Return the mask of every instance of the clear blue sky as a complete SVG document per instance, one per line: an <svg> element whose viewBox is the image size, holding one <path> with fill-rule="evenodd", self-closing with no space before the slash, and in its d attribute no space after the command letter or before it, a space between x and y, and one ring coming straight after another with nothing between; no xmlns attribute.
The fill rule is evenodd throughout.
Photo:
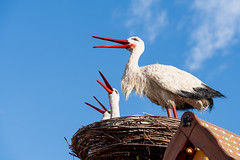
<svg viewBox="0 0 240 160"><path fill-rule="evenodd" d="M213 110L202 113L194 111L198 117L240 135L239 115L240 65L240 47L239 43L240 33L240 2L236 0L197 0L191 1L187 0L170 2L158 0L141 1L133 0L112 1L48 0L37 1L27 0L18 1L12 0L1 0L0 5L0 134L0 160L51 160L55 159L62 160L73 158L68 154L69 150L63 136L70 141L73 134L82 126L100 120L102 115L85 105L84 101L97 105L92 96L96 96L105 106L109 107L107 93L96 81L96 79L102 80L97 71L102 71L114 88L120 90L120 110L122 117L146 112L157 115L166 116L166 111L153 104L145 97L141 98L132 92L127 102L120 88L120 81L129 56L129 51L121 49L93 49L92 46L97 45L113 44L92 38L91 35L125 39L134 35L141 37L145 42L146 49L139 62L140 66L156 63L169 64L192 73L208 85L226 95L227 99L215 99L215 104ZM184 112L179 112L180 117Z"/></svg>

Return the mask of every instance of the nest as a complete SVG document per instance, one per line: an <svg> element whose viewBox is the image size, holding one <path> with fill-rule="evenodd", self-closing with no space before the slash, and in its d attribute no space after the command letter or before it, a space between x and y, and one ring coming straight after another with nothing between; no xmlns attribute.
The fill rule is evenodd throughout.
<svg viewBox="0 0 240 160"><path fill-rule="evenodd" d="M72 143L70 146L73 155L83 160L91 160L98 159L111 160L115 159L120 160L129 160L162 159L166 148L171 139L177 130L181 120L158 116L129 116L127 117L122 117L105 120L93 123L88 125L81 128L73 135L72 139Z"/></svg>

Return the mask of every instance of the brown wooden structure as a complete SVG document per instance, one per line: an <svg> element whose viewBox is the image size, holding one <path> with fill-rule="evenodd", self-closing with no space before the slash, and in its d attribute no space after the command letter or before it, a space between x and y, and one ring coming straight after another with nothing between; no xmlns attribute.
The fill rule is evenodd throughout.
<svg viewBox="0 0 240 160"><path fill-rule="evenodd" d="M181 119L180 125L178 130L172 139L167 148L164 155L164 160L222 160L227 160L240 159L240 136L221 128L202 120L197 118L195 114L191 112L185 112Z"/></svg>

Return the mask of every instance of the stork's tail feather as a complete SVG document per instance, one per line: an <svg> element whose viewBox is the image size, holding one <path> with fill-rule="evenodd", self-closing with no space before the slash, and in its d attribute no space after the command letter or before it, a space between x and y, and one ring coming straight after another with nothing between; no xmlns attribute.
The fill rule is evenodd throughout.
<svg viewBox="0 0 240 160"><path fill-rule="evenodd" d="M204 96L208 96L206 98L222 97L225 97L223 94L218 91L215 90L208 86L204 84L201 84L205 87L203 88L194 88L195 91L200 93L204 95Z"/></svg>

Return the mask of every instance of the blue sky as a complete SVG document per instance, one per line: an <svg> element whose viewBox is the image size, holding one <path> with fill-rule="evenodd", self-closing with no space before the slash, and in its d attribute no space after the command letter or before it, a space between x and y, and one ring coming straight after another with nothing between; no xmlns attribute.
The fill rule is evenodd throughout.
<svg viewBox="0 0 240 160"><path fill-rule="evenodd" d="M98 106L92 96L96 96L103 104L109 108L107 94L105 90L96 82L97 79L101 80L98 70L102 71L113 87L120 91L120 111L122 116L138 114L145 112L157 115L166 116L166 111L153 104L145 97L141 98L132 92L127 102L120 88L120 81L130 53L122 49L93 49L93 45L103 45L111 43L91 38L92 35L114 38L126 39L134 35L141 37L145 43L145 51L138 62L140 66L156 63L169 64L192 73L208 85L226 95L227 99L215 99L215 104L213 110L202 113L194 111L198 117L240 135L239 116L240 64L240 47L239 43L240 33L240 0L198 0L190 1L186 0L169 2L158 0L139 1L135 0L110 1L50 0L35 1L25 0L20 1L4 0L0 2L0 140L0 160L12 160L73 159L69 154L69 150L63 136L70 140L74 133L82 126L100 120L102 115L85 105L85 101ZM179 112L180 117L184 112Z"/></svg>

